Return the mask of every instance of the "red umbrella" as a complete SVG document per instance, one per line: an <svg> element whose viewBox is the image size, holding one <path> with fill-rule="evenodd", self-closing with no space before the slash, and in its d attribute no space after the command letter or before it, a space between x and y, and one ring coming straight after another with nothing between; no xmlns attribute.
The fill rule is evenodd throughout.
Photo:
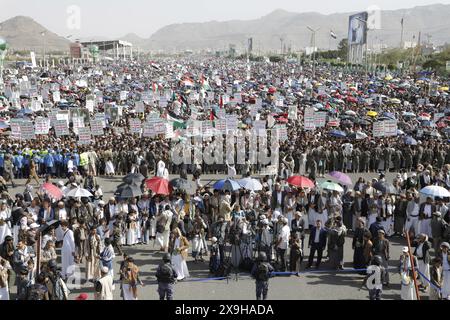
<svg viewBox="0 0 450 320"><path fill-rule="evenodd" d="M63 198L63 192L56 186L51 183L44 183L42 186L42 190L51 198L58 201L59 200Z"/></svg>
<svg viewBox="0 0 450 320"><path fill-rule="evenodd" d="M169 185L169 181L160 177L153 177L155 178L147 179L145 183L148 189L152 190L154 193L162 195L168 195L171 193L171 189Z"/></svg>
<svg viewBox="0 0 450 320"><path fill-rule="evenodd" d="M291 176L291 177L287 179L287 182L292 185L295 186L302 188L314 188L315 186L314 182L307 178L302 176Z"/></svg>
<svg viewBox="0 0 450 320"><path fill-rule="evenodd" d="M268 89L268 93L271 94L273 94L277 92L277 89L275 87L271 87Z"/></svg>

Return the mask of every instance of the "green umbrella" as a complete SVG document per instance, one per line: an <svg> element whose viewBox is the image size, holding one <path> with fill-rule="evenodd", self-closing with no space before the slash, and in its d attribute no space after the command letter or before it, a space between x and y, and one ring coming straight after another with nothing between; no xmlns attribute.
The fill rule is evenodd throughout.
<svg viewBox="0 0 450 320"><path fill-rule="evenodd" d="M323 189L329 190L332 191L343 192L344 190L340 185L331 181L325 181L319 186Z"/></svg>

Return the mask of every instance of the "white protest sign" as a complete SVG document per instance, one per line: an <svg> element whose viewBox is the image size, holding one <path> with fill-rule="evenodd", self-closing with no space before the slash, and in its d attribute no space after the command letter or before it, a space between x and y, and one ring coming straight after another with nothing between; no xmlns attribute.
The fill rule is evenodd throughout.
<svg viewBox="0 0 450 320"><path fill-rule="evenodd" d="M233 130L231 131L237 130L238 124L238 119L236 115L226 115L227 131Z"/></svg>
<svg viewBox="0 0 450 320"><path fill-rule="evenodd" d="M212 121L208 120L206 121L202 121L202 135L208 137L208 136L212 136L213 132L213 130Z"/></svg>
<svg viewBox="0 0 450 320"><path fill-rule="evenodd" d="M142 101L138 101L137 103L136 101L135 107L135 111L138 113L144 113L145 111L145 107L143 102Z"/></svg>
<svg viewBox="0 0 450 320"><path fill-rule="evenodd" d="M60 96L60 92L58 91L54 91L53 94L53 101L56 102L60 102L61 100Z"/></svg>
<svg viewBox="0 0 450 320"><path fill-rule="evenodd" d="M20 139L21 137L21 124L23 120L24 119L14 118L10 120L11 132L11 138L16 139Z"/></svg>
<svg viewBox="0 0 450 320"><path fill-rule="evenodd" d="M84 119L83 117L73 116L72 120L73 124L73 129L76 134L79 134L79 128L84 128L85 126Z"/></svg>
<svg viewBox="0 0 450 320"><path fill-rule="evenodd" d="M381 122L375 122L373 125L373 137L383 137L384 135L384 123L380 121Z"/></svg>
<svg viewBox="0 0 450 320"><path fill-rule="evenodd" d="M143 136L146 137L155 137L156 135L154 128L154 125L150 122L146 122L144 125Z"/></svg>
<svg viewBox="0 0 450 320"><path fill-rule="evenodd" d="M90 122L90 126L92 135L95 136L101 136L104 134L103 127L103 121L100 119L91 119Z"/></svg>
<svg viewBox="0 0 450 320"><path fill-rule="evenodd" d="M57 137L58 137L71 134L69 132L69 130L67 124L68 123L64 120L56 120L54 124L55 133Z"/></svg>
<svg viewBox="0 0 450 320"><path fill-rule="evenodd" d="M226 134L227 124L225 119L218 119L216 120L215 121L215 129L222 134Z"/></svg>
<svg viewBox="0 0 450 320"><path fill-rule="evenodd" d="M315 112L314 108L307 107L305 108L304 119L304 129L308 131L313 130L315 130Z"/></svg>
<svg viewBox="0 0 450 320"><path fill-rule="evenodd" d="M50 120L49 118L37 117L35 120L35 134L38 134L47 135L49 131L50 127Z"/></svg>
<svg viewBox="0 0 450 320"><path fill-rule="evenodd" d="M34 127L32 121L27 120L23 120L20 125L20 129L21 139L28 140L36 139L35 138Z"/></svg>
<svg viewBox="0 0 450 320"><path fill-rule="evenodd" d="M134 134L140 134L142 130L142 124L141 120L136 118L133 118L129 120L130 130L131 133Z"/></svg>
<svg viewBox="0 0 450 320"><path fill-rule="evenodd" d="M384 136L388 136L386 137L393 136L397 136L397 121L395 120L387 120L385 121L384 122Z"/></svg>
<svg viewBox="0 0 450 320"><path fill-rule="evenodd" d="M291 120L297 120L297 106L289 106L288 115L288 119Z"/></svg>
<svg viewBox="0 0 450 320"><path fill-rule="evenodd" d="M325 127L326 123L326 119L327 113L323 112L315 112L314 119L314 123L316 128L320 128Z"/></svg>
<svg viewBox="0 0 450 320"><path fill-rule="evenodd" d="M78 144L82 145L86 145L91 143L91 132L89 128L83 127L79 127L78 130L78 138L79 136Z"/></svg>

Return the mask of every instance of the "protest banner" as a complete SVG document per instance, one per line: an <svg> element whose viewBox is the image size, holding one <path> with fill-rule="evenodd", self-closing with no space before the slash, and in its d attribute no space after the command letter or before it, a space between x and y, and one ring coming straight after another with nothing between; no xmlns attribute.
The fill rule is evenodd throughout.
<svg viewBox="0 0 450 320"><path fill-rule="evenodd" d="M103 123L101 119L91 119L90 122L91 134L94 136L102 136L104 133L103 127Z"/></svg>
<svg viewBox="0 0 450 320"><path fill-rule="evenodd" d="M35 134L38 135L47 135L49 131L50 127L50 118L38 117L35 119Z"/></svg>
<svg viewBox="0 0 450 320"><path fill-rule="evenodd" d="M79 127L78 130L78 136L79 138L77 144L82 145L87 145L91 143L92 142L91 133L90 129L86 127Z"/></svg>
<svg viewBox="0 0 450 320"><path fill-rule="evenodd" d="M133 134L141 134L142 128L142 124L141 120L136 118L133 118L129 120L130 132Z"/></svg>
<svg viewBox="0 0 450 320"><path fill-rule="evenodd" d="M314 108L308 107L305 108L304 117L304 130L309 131L314 131L315 129L315 112Z"/></svg>
<svg viewBox="0 0 450 320"><path fill-rule="evenodd" d="M314 122L315 128L321 128L326 126L326 121L327 113L325 112L315 112L314 117Z"/></svg>
<svg viewBox="0 0 450 320"><path fill-rule="evenodd" d="M383 137L384 135L384 123L381 121L377 122L374 122L373 125L373 137L375 138L379 137Z"/></svg>
<svg viewBox="0 0 450 320"><path fill-rule="evenodd" d="M29 120L23 120L20 125L20 131L21 139L26 140L30 140L35 139L35 135L33 122Z"/></svg>
<svg viewBox="0 0 450 320"><path fill-rule="evenodd" d="M65 136L70 134L69 129L65 120L56 120L54 124L55 133L57 137Z"/></svg>

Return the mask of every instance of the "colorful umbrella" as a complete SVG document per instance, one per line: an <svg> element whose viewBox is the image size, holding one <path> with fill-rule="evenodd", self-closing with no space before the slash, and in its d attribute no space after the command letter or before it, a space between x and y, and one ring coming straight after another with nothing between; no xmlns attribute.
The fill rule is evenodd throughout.
<svg viewBox="0 0 450 320"><path fill-rule="evenodd" d="M331 181L325 181L319 186L323 189L332 191L343 192L344 190L340 185Z"/></svg>
<svg viewBox="0 0 450 320"><path fill-rule="evenodd" d="M63 193L58 187L51 183L44 183L42 186L42 190L52 199L56 200L57 201L63 198Z"/></svg>
<svg viewBox="0 0 450 320"><path fill-rule="evenodd" d="M169 185L169 181L160 177L153 177L155 178L148 179L145 181L146 187L155 193L155 194L164 195L169 195L171 191Z"/></svg>
<svg viewBox="0 0 450 320"><path fill-rule="evenodd" d="M404 141L406 145L417 145L418 143L413 137L409 136L407 137L406 137Z"/></svg>
<svg viewBox="0 0 450 320"><path fill-rule="evenodd" d="M234 191L241 189L241 187L238 182L235 181L230 179L225 179L227 180L220 180L216 182L213 186L213 189L217 190L221 190Z"/></svg>
<svg viewBox="0 0 450 320"><path fill-rule="evenodd" d="M344 138L348 135L345 132L337 130L332 130L334 131L329 132L329 136L330 135L334 137L340 138Z"/></svg>
<svg viewBox="0 0 450 320"><path fill-rule="evenodd" d="M347 175L341 172L335 171L328 174L332 177L338 182L345 185L351 185L353 184L351 178Z"/></svg>
<svg viewBox="0 0 450 320"><path fill-rule="evenodd" d="M288 183L294 186L296 186L302 188L314 188L315 186L314 182L307 178L302 176L292 176L287 179L287 181Z"/></svg>

